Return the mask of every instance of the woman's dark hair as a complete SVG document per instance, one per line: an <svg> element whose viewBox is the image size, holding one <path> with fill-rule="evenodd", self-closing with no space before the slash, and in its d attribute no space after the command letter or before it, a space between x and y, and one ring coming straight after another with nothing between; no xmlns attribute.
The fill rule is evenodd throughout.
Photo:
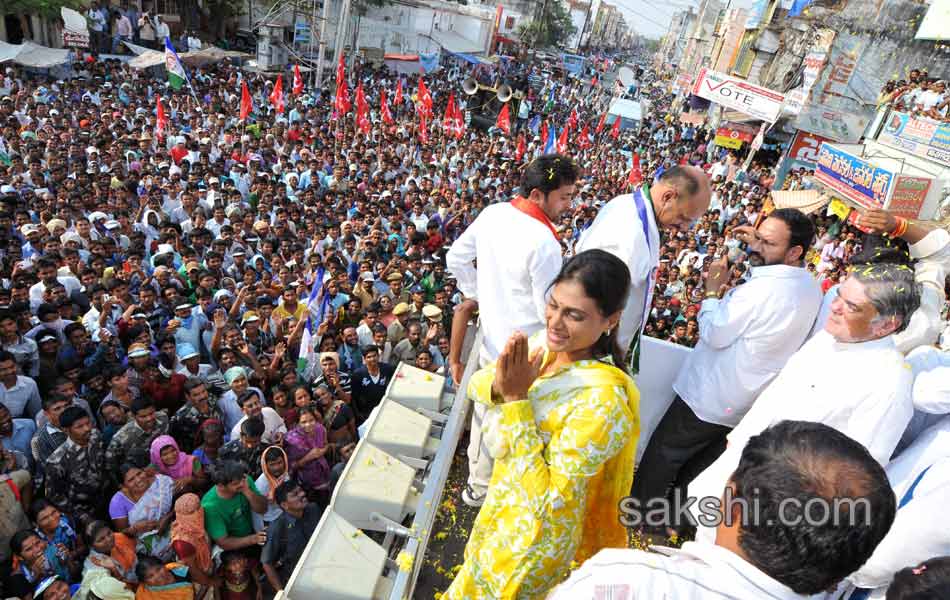
<svg viewBox="0 0 950 600"><path fill-rule="evenodd" d="M150 555L139 555L137 563L135 567L135 573L139 582L143 582L147 573L153 568L157 567L164 568L164 562Z"/></svg>
<svg viewBox="0 0 950 600"><path fill-rule="evenodd" d="M130 462L125 462L120 465L119 470L120 477L119 480L120 482L124 483L127 474L132 470L137 469L141 470L142 468Z"/></svg>
<svg viewBox="0 0 950 600"><path fill-rule="evenodd" d="M576 281L584 288L584 293L594 301L603 317L607 317L621 311L626 303L631 281L629 270L624 262L608 252L598 249L592 249L581 253L568 260L550 286L549 290L559 283L570 281ZM618 341L618 327L613 327L608 335L603 333L592 348L594 357L610 356L615 366L624 371L624 351L620 347Z"/></svg>
<svg viewBox="0 0 950 600"><path fill-rule="evenodd" d="M38 515L47 508L54 505L44 498L36 499L30 506L29 511L30 520L35 524L37 523Z"/></svg>
<svg viewBox="0 0 950 600"><path fill-rule="evenodd" d="M301 417L305 414L310 414L315 420L318 424L322 424L322 416L316 405L312 404L307 406L298 408L297 410L298 416L298 424Z"/></svg>
<svg viewBox="0 0 950 600"><path fill-rule="evenodd" d="M530 163L525 170L520 187L520 194L526 198L533 190L537 189L545 195L565 185L574 183L578 179L579 171L577 166L571 158L558 154L547 154L539 157Z"/></svg>
<svg viewBox="0 0 950 600"><path fill-rule="evenodd" d="M887 591L886 600L945 600L950 597L950 557L943 556L930 559L914 567L908 567L901 570L896 573Z"/></svg>
<svg viewBox="0 0 950 600"><path fill-rule="evenodd" d="M112 528L105 522L100 520L96 520L89 522L83 531L83 536L86 542L87 546L92 547L94 540L102 530L106 529L112 532Z"/></svg>

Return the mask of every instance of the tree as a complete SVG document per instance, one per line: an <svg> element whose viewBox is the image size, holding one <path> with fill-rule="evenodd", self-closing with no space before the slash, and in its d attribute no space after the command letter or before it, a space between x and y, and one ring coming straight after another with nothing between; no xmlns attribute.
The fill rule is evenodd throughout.
<svg viewBox="0 0 950 600"><path fill-rule="evenodd" d="M577 29L572 20L569 11L561 0L543 0L540 4L539 9L532 20L521 24L518 30L519 37L534 47L556 47L566 42L569 37L576 33Z"/></svg>
<svg viewBox="0 0 950 600"><path fill-rule="evenodd" d="M60 17L60 8L65 7L74 9L83 13L86 3L82 0L6 0L3 4L0 14L17 15L37 15L45 17L54 18Z"/></svg>

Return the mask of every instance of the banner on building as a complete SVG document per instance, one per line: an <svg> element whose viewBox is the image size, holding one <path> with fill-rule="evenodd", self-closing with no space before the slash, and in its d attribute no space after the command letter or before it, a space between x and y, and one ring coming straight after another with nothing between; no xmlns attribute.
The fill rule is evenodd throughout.
<svg viewBox="0 0 950 600"><path fill-rule="evenodd" d="M878 136L877 141L883 144L938 163L950 168L950 124L942 123L930 119L914 117L906 113L892 112L887 118L883 128Z"/></svg>
<svg viewBox="0 0 950 600"><path fill-rule="evenodd" d="M895 177L894 172L878 167L831 144L823 143L819 149L815 179L851 202L867 208L883 208L891 192Z"/></svg>
<svg viewBox="0 0 950 600"><path fill-rule="evenodd" d="M785 94L786 98L784 112L791 115L799 115L809 97L814 86L826 63L836 32L831 29L820 29L816 33L813 41L797 70L793 71L790 75L790 80L789 84L793 86Z"/></svg>
<svg viewBox="0 0 950 600"><path fill-rule="evenodd" d="M721 125L716 131L716 135L714 141L719 146L732 149L739 149L743 143L750 143L755 139L756 133L756 128L737 123L728 122Z"/></svg>
<svg viewBox="0 0 950 600"><path fill-rule="evenodd" d="M774 189L781 189L784 182L789 172L796 169L814 170L817 164L819 147L825 142L831 142L832 140L819 135L804 131L798 131L793 138L786 154L777 172Z"/></svg>
<svg viewBox="0 0 950 600"><path fill-rule="evenodd" d="M784 103L784 96L775 91L748 83L747 81L703 68L700 72L694 85L693 93L723 106L771 123L776 121Z"/></svg>
<svg viewBox="0 0 950 600"><path fill-rule="evenodd" d="M915 219L919 217L932 183L932 178L906 176L900 175L894 185L890 200L887 206L888 211L898 216Z"/></svg>

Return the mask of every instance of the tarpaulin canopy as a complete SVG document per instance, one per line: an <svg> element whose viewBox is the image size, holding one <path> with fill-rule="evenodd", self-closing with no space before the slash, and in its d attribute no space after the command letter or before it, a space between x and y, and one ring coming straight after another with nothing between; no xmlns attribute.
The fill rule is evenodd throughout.
<svg viewBox="0 0 950 600"><path fill-rule="evenodd" d="M771 197L776 208L795 208L806 214L814 212L830 202L832 198L829 194L824 194L817 190L798 190L794 191L771 191Z"/></svg>
<svg viewBox="0 0 950 600"><path fill-rule="evenodd" d="M226 50L211 46L200 50L189 52L180 53L179 57L184 64L195 67L218 62L226 58L243 58L248 57L252 55L236 51ZM128 64L133 68L142 69L160 65L165 63L165 56L164 52L146 49L140 54L130 60Z"/></svg>
<svg viewBox="0 0 950 600"><path fill-rule="evenodd" d="M65 49L54 49L40 46L31 42L16 45L0 42L0 63L7 62L13 62L24 66L38 68L48 68L67 63L69 59L70 51Z"/></svg>

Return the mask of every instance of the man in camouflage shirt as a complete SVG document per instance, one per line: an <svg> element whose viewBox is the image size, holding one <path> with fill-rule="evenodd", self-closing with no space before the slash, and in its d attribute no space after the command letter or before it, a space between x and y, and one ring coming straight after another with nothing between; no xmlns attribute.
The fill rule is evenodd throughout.
<svg viewBox="0 0 950 600"><path fill-rule="evenodd" d="M132 419L116 432L111 441L105 454L106 467L110 473L118 473L119 468L129 455L132 450L137 449L144 450L147 454L151 443L155 438L168 432L169 420L166 414L162 411L157 411L151 401L144 397L137 397L133 403L132 408Z"/></svg>
<svg viewBox="0 0 950 600"><path fill-rule="evenodd" d="M225 444L219 451L219 460L234 460L245 466L249 475L254 479L262 474L261 458L266 447L260 442L266 428L262 419L247 419L240 426L241 432L240 437Z"/></svg>
<svg viewBox="0 0 950 600"><path fill-rule="evenodd" d="M74 517L78 523L83 524L103 516L97 512L104 507L103 498L108 498L111 486L105 466L105 453L99 432L93 428L91 419L83 409L77 406L71 406L60 415L60 424L67 434L67 440L52 453L46 462L46 498L64 513Z"/></svg>
<svg viewBox="0 0 950 600"><path fill-rule="evenodd" d="M198 434L201 423L210 418L222 419L217 407L217 399L209 393L207 385L197 377L189 377L183 387L186 403L170 417L169 429L171 434L177 441L182 452L191 453L198 444Z"/></svg>

